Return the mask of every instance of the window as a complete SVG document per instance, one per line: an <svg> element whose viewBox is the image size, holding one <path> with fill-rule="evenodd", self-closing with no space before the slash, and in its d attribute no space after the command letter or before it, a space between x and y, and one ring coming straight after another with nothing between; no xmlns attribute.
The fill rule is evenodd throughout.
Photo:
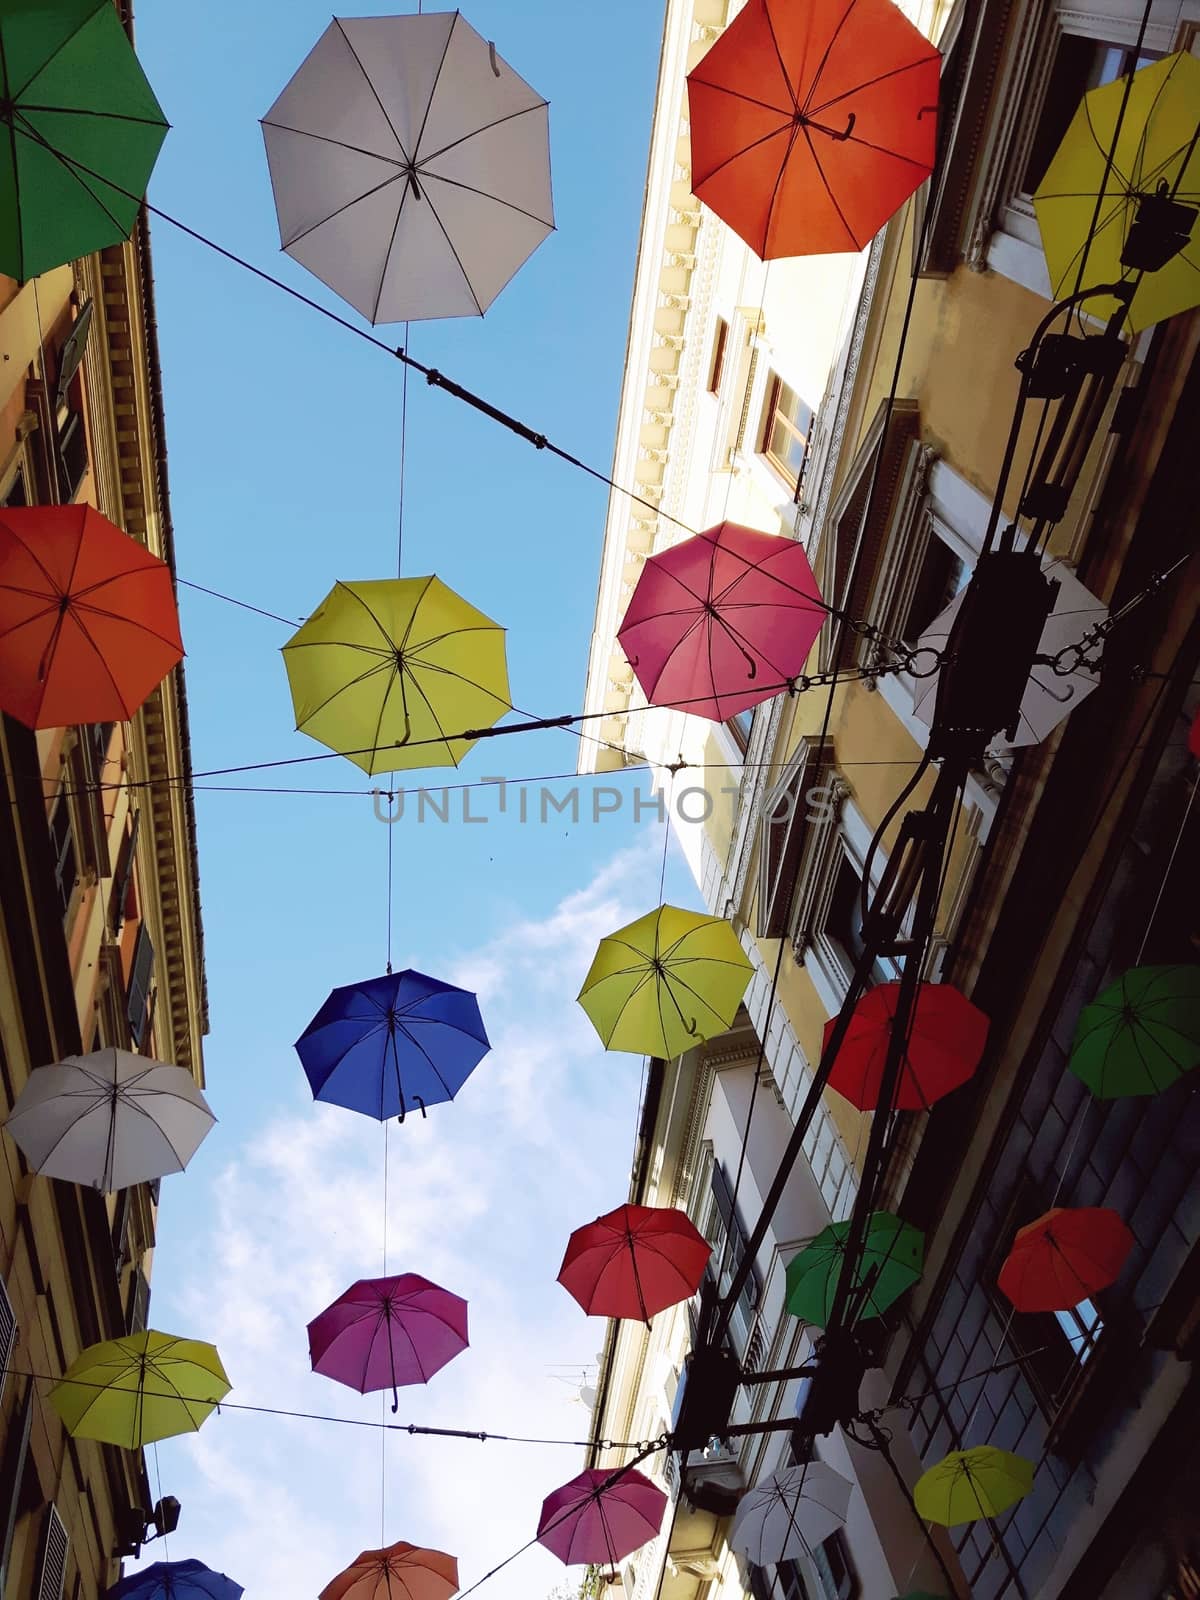
<svg viewBox="0 0 1200 1600"><path fill-rule="evenodd" d="M729 729L740 751L744 754L748 748L753 720L753 709L741 712L728 719L726 725Z"/></svg>
<svg viewBox="0 0 1200 1600"><path fill-rule="evenodd" d="M725 318L717 316L707 384L708 392L715 395L720 392L725 366L730 326Z"/></svg>
<svg viewBox="0 0 1200 1600"><path fill-rule="evenodd" d="M98 777L102 783L109 750L116 723L108 722L92 725L90 730Z"/></svg>
<svg viewBox="0 0 1200 1600"><path fill-rule="evenodd" d="M89 466L87 438L83 415L83 395L80 374L93 316L93 306L90 300L81 307L72 329L59 354L54 400L57 441L56 464L60 499L64 504L73 501L78 493Z"/></svg>
<svg viewBox="0 0 1200 1600"><path fill-rule="evenodd" d="M804 468L814 413L781 378L772 373L768 375L767 397L763 415L760 450L774 468L798 491Z"/></svg>
<svg viewBox="0 0 1200 1600"><path fill-rule="evenodd" d="M1071 33L1063 33L1059 37L1040 114L1025 163L1020 192L1032 196L1050 164L1085 93L1157 59L1157 53L1135 56L1132 48Z"/></svg>
<svg viewBox="0 0 1200 1600"><path fill-rule="evenodd" d="M1077 1362L1081 1364L1087 1360L1093 1351L1103 1327L1103 1320L1099 1311L1090 1299L1085 1299L1070 1310L1054 1312L1054 1316L1067 1339Z"/></svg>
<svg viewBox="0 0 1200 1600"><path fill-rule="evenodd" d="M764 938L782 938L788 935L804 852L810 846L811 826L828 822L828 815L821 807L832 794L823 786L832 762L832 745L804 740L773 790L769 791L762 804L759 823L759 843L757 933Z"/></svg>
<svg viewBox="0 0 1200 1600"><path fill-rule="evenodd" d="M12 1354L17 1341L17 1326L14 1311L4 1282L0 1278L0 1399L3 1395Z"/></svg>
<svg viewBox="0 0 1200 1600"><path fill-rule="evenodd" d="M856 864L844 848L837 866L823 932L839 949L845 963L847 984L867 946L863 934L862 893L862 867ZM872 982L879 983L896 980L901 970L902 960L880 957L872 967Z"/></svg>
<svg viewBox="0 0 1200 1600"><path fill-rule="evenodd" d="M714 1159L711 1171L712 1202L705 1234L714 1249L709 1271L722 1270L717 1292L723 1294L727 1291L745 1255L747 1236L735 1206L731 1183L723 1165ZM751 1332L761 1287L756 1266L753 1266L736 1304L735 1327L740 1323L740 1354L744 1354Z"/></svg>
<svg viewBox="0 0 1200 1600"><path fill-rule="evenodd" d="M65 1527L55 1506L51 1503L48 1507L39 1563L39 1577L35 1600L62 1600L64 1592L69 1541Z"/></svg>
<svg viewBox="0 0 1200 1600"><path fill-rule="evenodd" d="M932 522L928 528L923 555L915 577L904 620L898 631L904 643L915 646L930 624L942 613L968 581L971 570L963 557L947 541Z"/></svg>
<svg viewBox="0 0 1200 1600"><path fill-rule="evenodd" d="M149 1014L150 986L154 962L154 948L146 928L143 924L138 931L127 997L127 1018L133 1043L139 1049L148 1030Z"/></svg>
<svg viewBox="0 0 1200 1600"><path fill-rule="evenodd" d="M130 1283L126 1305L126 1334L131 1335L147 1330L151 1290L148 1281L140 1267L135 1267Z"/></svg>
<svg viewBox="0 0 1200 1600"><path fill-rule="evenodd" d="M837 1531L813 1551L813 1561L817 1571L820 1592L824 1600L856 1600L861 1591L857 1576L852 1566L844 1537Z"/></svg>
<svg viewBox="0 0 1200 1600"><path fill-rule="evenodd" d="M77 879L77 859L68 804L65 798L60 796L51 814L49 826L54 866L55 885L60 906L64 918L69 910Z"/></svg>
<svg viewBox="0 0 1200 1600"><path fill-rule="evenodd" d="M11 507L23 507L29 503L26 485L24 464L20 463L17 467L7 485L0 495L0 505Z"/></svg>
<svg viewBox="0 0 1200 1600"><path fill-rule="evenodd" d="M113 884L110 903L110 927L114 937L119 933L131 911L133 877L140 813L135 810L131 830L123 840Z"/></svg>

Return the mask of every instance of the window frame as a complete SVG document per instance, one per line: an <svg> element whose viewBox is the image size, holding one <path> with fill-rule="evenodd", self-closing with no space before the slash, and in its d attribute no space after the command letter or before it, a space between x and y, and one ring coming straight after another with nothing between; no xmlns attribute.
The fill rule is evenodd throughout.
<svg viewBox="0 0 1200 1600"><path fill-rule="evenodd" d="M755 453L761 457L780 481L788 487L795 502L799 501L811 447L816 418L815 411L772 365L767 374ZM794 474L786 459L775 454L772 448L772 440L777 424L781 424L802 447L800 463ZM796 420L779 406L779 398L784 391L792 395L798 407L807 413L807 429L801 429Z"/></svg>
<svg viewBox="0 0 1200 1600"><path fill-rule="evenodd" d="M54 872L54 883L64 923L70 916L81 876L79 842L76 835L75 822L69 801L65 793L60 792L51 808L47 821ZM56 829L60 817L65 821L65 831L60 841ZM66 881L68 864L71 870L70 882Z"/></svg>
<svg viewBox="0 0 1200 1600"><path fill-rule="evenodd" d="M706 392L715 398L720 397L724 379L731 335L731 320L720 313L716 314L706 385Z"/></svg>

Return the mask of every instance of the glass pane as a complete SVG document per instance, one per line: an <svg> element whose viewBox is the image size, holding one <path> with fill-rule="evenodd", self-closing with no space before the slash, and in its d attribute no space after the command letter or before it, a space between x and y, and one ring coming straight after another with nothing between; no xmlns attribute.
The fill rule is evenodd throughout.
<svg viewBox="0 0 1200 1600"><path fill-rule="evenodd" d="M902 632L904 642L915 645L924 631L950 603L961 587L967 571L965 564L935 532L931 529Z"/></svg>

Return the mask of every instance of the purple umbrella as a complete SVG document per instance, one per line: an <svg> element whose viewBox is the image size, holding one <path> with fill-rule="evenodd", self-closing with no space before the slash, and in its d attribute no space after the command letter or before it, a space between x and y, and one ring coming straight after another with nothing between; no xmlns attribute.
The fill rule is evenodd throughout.
<svg viewBox="0 0 1200 1600"><path fill-rule="evenodd" d="M536 1538L566 1565L614 1565L658 1534L667 1504L666 1495L637 1470L629 1470L618 1476L610 1469L589 1469L551 1493L544 1502Z"/></svg>
<svg viewBox="0 0 1200 1600"><path fill-rule="evenodd" d="M310 1357L313 1370L364 1393L392 1388L394 1413L398 1408L398 1387L425 1382L467 1346L467 1301L412 1273L356 1282L308 1325Z"/></svg>

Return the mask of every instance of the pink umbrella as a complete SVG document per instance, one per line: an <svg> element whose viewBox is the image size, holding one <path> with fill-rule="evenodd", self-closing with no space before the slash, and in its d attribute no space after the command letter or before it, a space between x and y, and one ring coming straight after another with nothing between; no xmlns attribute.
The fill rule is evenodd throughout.
<svg viewBox="0 0 1200 1600"><path fill-rule="evenodd" d="M636 1469L618 1473L609 1469L589 1469L551 1493L544 1501L536 1539L567 1565L615 1564L659 1533L667 1503L666 1495Z"/></svg>
<svg viewBox="0 0 1200 1600"><path fill-rule="evenodd" d="M806 554L796 541L724 522L646 560L617 635L650 705L674 707L721 722L776 695L787 682L801 675L827 612Z"/></svg>
<svg viewBox="0 0 1200 1600"><path fill-rule="evenodd" d="M397 1387L425 1382L467 1346L467 1302L414 1273L399 1276L357 1281L308 1325L310 1357L313 1370L364 1393L393 1388L393 1412L398 1409Z"/></svg>

